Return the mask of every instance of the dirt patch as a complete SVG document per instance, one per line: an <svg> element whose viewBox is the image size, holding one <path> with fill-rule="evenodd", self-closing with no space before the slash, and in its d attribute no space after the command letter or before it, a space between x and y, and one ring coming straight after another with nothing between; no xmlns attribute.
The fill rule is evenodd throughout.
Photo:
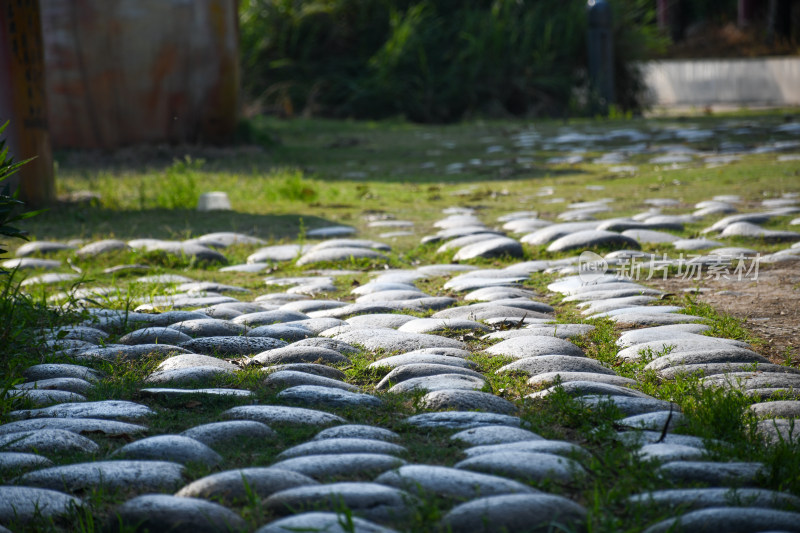
<svg viewBox="0 0 800 533"><path fill-rule="evenodd" d="M777 265L761 265L756 279L730 279L686 280L678 278L655 283L660 289L680 295L684 289L700 288L701 292L697 295L697 299L714 307L718 312L731 315L744 321L744 327L765 341L765 345L758 350L773 362L779 364L787 364L787 357L791 356L793 365L800 365L800 261L782 263Z"/></svg>

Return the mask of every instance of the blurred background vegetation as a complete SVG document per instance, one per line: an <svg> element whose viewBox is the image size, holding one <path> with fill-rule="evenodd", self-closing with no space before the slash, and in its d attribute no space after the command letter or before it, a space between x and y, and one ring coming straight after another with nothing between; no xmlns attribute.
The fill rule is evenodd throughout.
<svg viewBox="0 0 800 533"><path fill-rule="evenodd" d="M316 116L366 119L399 118L428 123L452 122L476 116L503 117L564 116L585 113L593 104L586 77L587 35L586 0L242 0L240 10L243 81L246 98L258 111L287 116ZM655 4L650 0L611 0L614 16L615 73L618 111L635 112L642 108L643 83L636 62L658 54L668 44L655 24Z"/></svg>

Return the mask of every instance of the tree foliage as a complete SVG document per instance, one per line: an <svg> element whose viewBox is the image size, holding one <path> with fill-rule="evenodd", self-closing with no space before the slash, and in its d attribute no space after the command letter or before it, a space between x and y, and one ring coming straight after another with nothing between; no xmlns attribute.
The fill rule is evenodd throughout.
<svg viewBox="0 0 800 533"><path fill-rule="evenodd" d="M241 9L242 52L246 93L270 110L282 115L310 114L333 117L378 118L401 116L417 122L449 122L477 114L493 116L554 116L583 110L586 91L586 2L579 0L245 0ZM645 0L612 0L615 16L614 29L617 85L621 90L617 103L626 111L639 108L642 85L635 63L663 44L655 29L652 2Z"/></svg>
<svg viewBox="0 0 800 533"><path fill-rule="evenodd" d="M16 198L16 194L12 193L10 186L6 180L18 171L24 165L31 159L18 162L14 162L8 152L8 148L2 135L9 123L8 121L0 127L0 182L6 181L0 191L0 237L7 237L18 238L27 240L26 233L12 225L18 221L33 216L39 212L22 212L24 203ZM0 242L0 256L7 252L2 242Z"/></svg>

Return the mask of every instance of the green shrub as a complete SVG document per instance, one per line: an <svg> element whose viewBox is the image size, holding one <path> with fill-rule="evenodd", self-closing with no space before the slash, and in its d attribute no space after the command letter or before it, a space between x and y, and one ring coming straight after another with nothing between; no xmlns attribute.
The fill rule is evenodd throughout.
<svg viewBox="0 0 800 533"><path fill-rule="evenodd" d="M574 107L575 90L585 86L586 40L586 3L582 0L557 1L483 0L249 0L242 2L241 23L245 92L275 113L287 115L307 113L336 117L373 118L400 116L419 122L449 122L475 114L527 116L559 115ZM620 107L625 110L639 107L642 83L634 64L662 43L654 27L652 3L645 0L614 0L616 75Z"/></svg>

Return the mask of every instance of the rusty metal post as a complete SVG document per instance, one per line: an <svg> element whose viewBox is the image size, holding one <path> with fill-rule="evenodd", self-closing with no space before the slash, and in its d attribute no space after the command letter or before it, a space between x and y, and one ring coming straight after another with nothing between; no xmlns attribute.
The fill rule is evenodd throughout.
<svg viewBox="0 0 800 533"><path fill-rule="evenodd" d="M48 127L45 85L44 51L42 38L39 0L5 0L0 11L0 123L10 120L10 125L6 131L8 148L15 161L37 158L22 167L19 173L12 177L11 188L18 186L21 199L31 206L36 207L47 205L55 199L55 189L52 152Z"/></svg>

